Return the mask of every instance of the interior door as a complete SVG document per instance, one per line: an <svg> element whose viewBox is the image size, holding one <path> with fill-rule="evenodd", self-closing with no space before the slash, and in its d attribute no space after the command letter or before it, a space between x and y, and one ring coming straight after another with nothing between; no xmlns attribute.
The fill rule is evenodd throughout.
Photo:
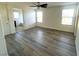
<svg viewBox="0 0 79 59"><path fill-rule="evenodd" d="M15 22L16 20L16 26L21 25L19 24L23 24L23 20L22 9L17 8L13 8L13 18Z"/></svg>

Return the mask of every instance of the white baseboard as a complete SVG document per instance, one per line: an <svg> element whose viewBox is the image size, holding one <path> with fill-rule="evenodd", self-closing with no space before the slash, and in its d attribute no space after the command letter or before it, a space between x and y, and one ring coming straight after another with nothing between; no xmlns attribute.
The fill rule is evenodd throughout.
<svg viewBox="0 0 79 59"><path fill-rule="evenodd" d="M37 25L37 26L45 28L53 29L63 31L73 33L73 32L62 30L55 28L42 25Z"/></svg>
<svg viewBox="0 0 79 59"><path fill-rule="evenodd" d="M32 25L28 25L26 26L25 24L24 29L25 30L27 30L28 29L36 26L36 24L30 24Z"/></svg>

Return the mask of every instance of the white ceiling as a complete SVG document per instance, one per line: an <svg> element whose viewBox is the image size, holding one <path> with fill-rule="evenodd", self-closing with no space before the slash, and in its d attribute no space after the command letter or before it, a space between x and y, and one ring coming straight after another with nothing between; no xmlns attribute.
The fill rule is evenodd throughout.
<svg viewBox="0 0 79 59"><path fill-rule="evenodd" d="M40 4L42 4L47 3L48 5L48 7L59 6L68 5L72 5L77 3L79 2L40 2ZM25 4L30 6L35 5L33 3L37 4L37 2L7 2L7 4ZM6 2L2 3L1 1L0 4L6 4Z"/></svg>
<svg viewBox="0 0 79 59"><path fill-rule="evenodd" d="M40 4L41 4L47 3L48 5L48 7L59 6L68 5L72 5L78 3L76 2L40 2ZM37 4L37 2L23 2L28 5L33 5L33 3Z"/></svg>
<svg viewBox="0 0 79 59"><path fill-rule="evenodd" d="M47 5L48 3L48 7L57 6L69 5L76 4L76 2L48 2Z"/></svg>

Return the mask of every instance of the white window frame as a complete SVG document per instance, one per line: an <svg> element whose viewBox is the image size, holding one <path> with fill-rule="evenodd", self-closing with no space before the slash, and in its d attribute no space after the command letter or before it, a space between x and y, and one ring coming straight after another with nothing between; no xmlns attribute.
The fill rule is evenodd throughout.
<svg viewBox="0 0 79 59"><path fill-rule="evenodd" d="M37 21L38 23L42 23L43 21L43 12L41 11L37 11Z"/></svg>
<svg viewBox="0 0 79 59"><path fill-rule="evenodd" d="M61 22L63 25L73 25L74 9L64 9L62 10L62 22ZM72 11L72 13L70 13ZM70 10L72 10L70 11ZM69 11L68 10L69 10ZM67 11L68 11L68 12ZM66 12L66 13L65 13ZM64 13L65 13L65 14ZM70 19L69 18L70 18ZM69 21L70 20L70 21Z"/></svg>
<svg viewBox="0 0 79 59"><path fill-rule="evenodd" d="M13 11L13 15L15 19L19 18L20 15L18 11Z"/></svg>

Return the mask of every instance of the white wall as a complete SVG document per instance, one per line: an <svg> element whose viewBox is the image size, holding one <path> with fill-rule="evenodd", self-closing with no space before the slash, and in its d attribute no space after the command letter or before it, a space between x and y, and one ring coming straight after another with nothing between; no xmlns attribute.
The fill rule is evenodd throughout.
<svg viewBox="0 0 79 59"><path fill-rule="evenodd" d="M7 56L8 55L6 47L6 42L5 41L3 29L2 20L1 13L0 15L0 56Z"/></svg>
<svg viewBox="0 0 79 59"><path fill-rule="evenodd" d="M75 44L76 42L76 50L78 57L79 55L79 27L78 29L78 33L77 34Z"/></svg>
<svg viewBox="0 0 79 59"><path fill-rule="evenodd" d="M74 5L70 5L72 6L61 6L63 7L59 6L53 7L52 8L42 9L43 13L43 23L37 23L38 26L40 26L54 29L65 31L69 32L73 32L74 30L74 22L72 26L64 25L61 24L62 18L62 9L66 8L64 9L69 8L76 8L76 6Z"/></svg>
<svg viewBox="0 0 79 59"><path fill-rule="evenodd" d="M76 32L76 41L75 39L76 49L77 54L79 57L79 4L78 7L78 14L77 18L78 22L76 28L77 29Z"/></svg>
<svg viewBox="0 0 79 59"><path fill-rule="evenodd" d="M10 28L9 21L7 16L7 12L6 7L5 5L0 5L0 12L2 19L1 19L3 27L4 33L6 35L10 33L10 29L8 28Z"/></svg>
<svg viewBox="0 0 79 59"><path fill-rule="evenodd" d="M75 20L75 22L74 25L75 23L74 28L74 36L76 36L77 30L78 18L78 4L77 3L76 8L75 17L76 15Z"/></svg>
<svg viewBox="0 0 79 59"><path fill-rule="evenodd" d="M77 30L75 43L76 43L76 49L78 57L79 55L79 15L78 18L78 23Z"/></svg>
<svg viewBox="0 0 79 59"><path fill-rule="evenodd" d="M35 15L36 17L35 13L34 8L33 8L26 6L25 6L24 10L23 14L24 12L24 23L25 29L33 27L36 25L36 20Z"/></svg>

